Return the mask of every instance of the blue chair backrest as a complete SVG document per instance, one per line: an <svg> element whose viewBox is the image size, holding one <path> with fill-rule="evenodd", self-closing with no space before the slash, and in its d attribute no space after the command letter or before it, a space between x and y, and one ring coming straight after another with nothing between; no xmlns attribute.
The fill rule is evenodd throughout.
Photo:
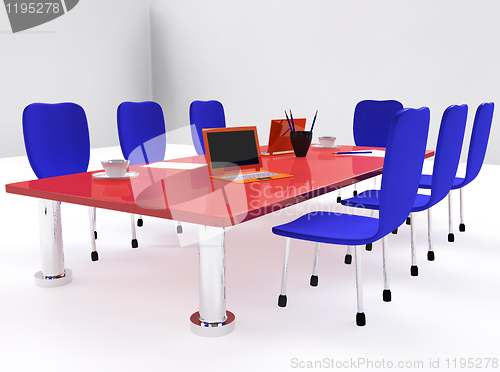
<svg viewBox="0 0 500 372"><path fill-rule="evenodd" d="M123 102L118 106L117 113L117 123L120 146L124 157L129 160L131 165L155 162L164 160L166 147L166 134L164 117L162 109L158 103L150 101L143 102Z"/></svg>
<svg viewBox="0 0 500 372"><path fill-rule="evenodd" d="M464 104L459 106L455 105L450 106L445 110L443 114L439 131L434 160L432 183L430 200L426 207L431 207L447 196L454 182L460 159L464 136L467 118L468 106Z"/></svg>
<svg viewBox="0 0 500 372"><path fill-rule="evenodd" d="M193 143L197 153L199 155L205 154L205 149L203 139L202 130L206 128L222 128L226 127L225 116L223 106L219 101L212 100L210 101L193 101L190 106L190 117L191 131Z"/></svg>
<svg viewBox="0 0 500 372"><path fill-rule="evenodd" d="M382 175L380 194L379 219L379 229L376 239L384 237L403 223L411 211L415 200L419 184L424 160L430 120L430 111L426 106L418 109L407 108L399 112L395 117L389 131Z"/></svg>
<svg viewBox="0 0 500 372"><path fill-rule="evenodd" d="M82 107L74 103L34 103L27 106L23 112L23 134L27 155L31 166L37 178L44 178L86 172L88 167L90 156L90 139L86 115Z"/></svg>
<svg viewBox="0 0 500 372"><path fill-rule="evenodd" d="M487 148L494 110L494 102L489 103L482 103L477 109L474 121L469 148L467 162L465 179L463 185L464 186L476 178L482 166Z"/></svg>
<svg viewBox="0 0 500 372"><path fill-rule="evenodd" d="M375 101L377 100L364 100L357 104L354 112L353 127L353 135L356 146L363 146L386 147L389 131L394 117L399 111L403 109L403 105L399 102L395 100Z"/></svg>

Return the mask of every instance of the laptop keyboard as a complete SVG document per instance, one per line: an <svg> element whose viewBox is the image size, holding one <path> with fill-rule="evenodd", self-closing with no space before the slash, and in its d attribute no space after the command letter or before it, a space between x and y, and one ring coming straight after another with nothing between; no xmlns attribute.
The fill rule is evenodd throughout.
<svg viewBox="0 0 500 372"><path fill-rule="evenodd" d="M266 172L264 171L262 172L258 172L241 174L222 176L220 178L233 181L238 181L252 179L257 179L266 178L274 176L279 175L279 173Z"/></svg>
<svg viewBox="0 0 500 372"><path fill-rule="evenodd" d="M284 151L278 151L273 152L273 155L286 154L292 153L295 151L291 150L288 150ZM266 151L262 151L261 154L262 155L268 155L270 154Z"/></svg>

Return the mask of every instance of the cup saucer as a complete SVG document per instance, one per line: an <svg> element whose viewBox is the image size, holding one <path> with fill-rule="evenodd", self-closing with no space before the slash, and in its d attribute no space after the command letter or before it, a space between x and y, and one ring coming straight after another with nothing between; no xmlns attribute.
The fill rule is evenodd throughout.
<svg viewBox="0 0 500 372"><path fill-rule="evenodd" d="M137 172L131 171L127 171L125 175L120 177L109 177L105 172L101 172L92 174L92 177L96 179L107 180L118 180L131 179L136 177L140 174Z"/></svg>
<svg viewBox="0 0 500 372"><path fill-rule="evenodd" d="M315 148L328 149L332 149L341 147L341 145L325 146L323 146L319 144L312 144L311 146Z"/></svg>

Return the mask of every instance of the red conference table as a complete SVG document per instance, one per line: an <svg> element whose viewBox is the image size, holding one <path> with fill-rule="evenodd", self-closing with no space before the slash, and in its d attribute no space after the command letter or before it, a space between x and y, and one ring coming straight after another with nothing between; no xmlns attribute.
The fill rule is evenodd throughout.
<svg viewBox="0 0 500 372"><path fill-rule="evenodd" d="M190 317L193 333L204 336L221 336L234 331L235 315L226 309L225 280L225 249L224 232L226 227L236 225L332 191L381 174L383 166L383 157L351 155L333 155L334 151L371 150L366 147L343 146L334 150L311 147L305 158L298 158L293 154L263 156L263 169L293 175L293 177L242 184L210 178L204 156L200 156L166 161L143 166L131 166L129 170L139 172L139 177L123 180L99 180L92 177L92 172L7 184L6 191L10 193L40 198L39 208L41 256L41 270L35 274L36 284L42 287L52 287L68 284L72 279L72 271L64 266L64 255L62 241L60 203L64 202L192 223L199 225L199 239L200 309ZM186 164L206 164L194 169L177 169L180 162L186 168ZM433 157L434 151L427 150L426 157ZM165 166L169 168L160 168L155 166Z"/></svg>

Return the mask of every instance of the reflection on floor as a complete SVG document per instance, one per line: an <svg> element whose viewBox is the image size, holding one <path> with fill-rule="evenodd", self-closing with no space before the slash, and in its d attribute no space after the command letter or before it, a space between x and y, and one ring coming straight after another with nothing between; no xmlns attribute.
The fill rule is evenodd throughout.
<svg viewBox="0 0 500 372"><path fill-rule="evenodd" d="M196 242L197 226L184 224L183 242L176 234L176 222L144 216L144 227L138 229L139 249L130 248L129 216L123 213L97 210L99 262L91 262L86 207L66 204L62 205L63 227L66 266L73 270L75 280L70 285L51 289L35 288L33 274L40 269L36 199L1 193L1 249L0 269L3 279L0 283L0 371L209 371L282 371L312 368L321 369L353 362L360 368L402 362L417 368L420 362L426 368L437 361L443 370L455 358L498 358L500 299L498 295L500 284L497 214L500 204L492 193L500 182L500 166L485 165L477 180L465 189L466 233L458 232L458 192L455 196L455 243L447 243L447 206L444 200L433 211L434 262L426 261L427 235L425 212L416 217L419 277L410 277L409 226L402 225L398 234L389 236L389 259L393 299L391 303L382 302L383 289L381 243L375 243L372 252L363 251L364 300L367 325L362 328L355 326L356 313L354 267L343 264L345 247L322 245L318 287L309 287L314 251L314 243L292 241L288 285L288 307L277 307L285 240L271 233L271 226L288 221L309 210L336 207L336 192L227 230L226 270L227 278L227 306L236 316L236 331L229 336L213 339L196 337L189 331L189 316L198 309L198 256ZM35 178L25 157L0 159L2 184ZM91 169L100 169L100 159L122 157L118 148L92 149ZM171 145L166 156L170 158L190 155L195 151L189 146ZM371 180L357 188L372 187Z"/></svg>

